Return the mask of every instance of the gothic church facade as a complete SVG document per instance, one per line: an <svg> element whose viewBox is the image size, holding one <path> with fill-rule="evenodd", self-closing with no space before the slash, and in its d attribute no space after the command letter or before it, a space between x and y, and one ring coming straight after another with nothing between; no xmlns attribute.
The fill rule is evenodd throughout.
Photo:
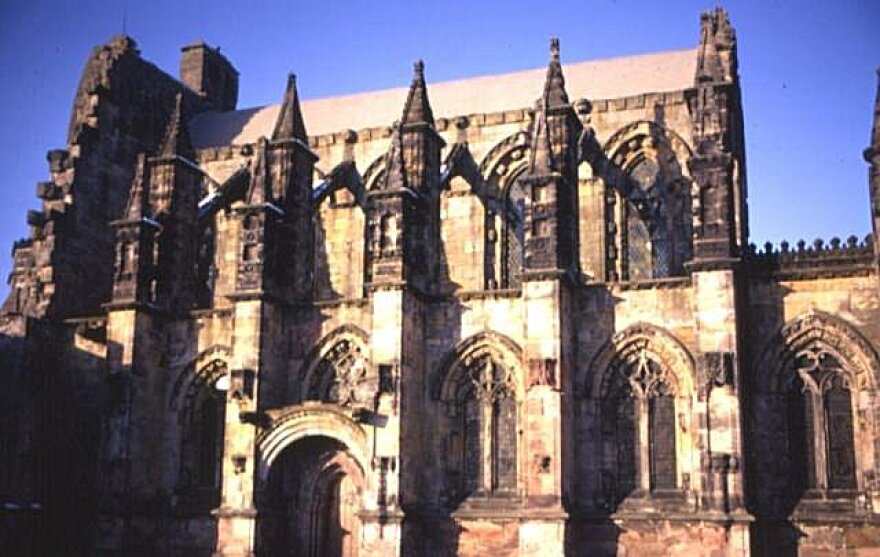
<svg viewBox="0 0 880 557"><path fill-rule="evenodd" d="M291 74L280 105L237 110L238 72L217 50L201 43L183 48L178 80L144 60L131 39L121 36L93 50L76 93L66 147L48 153L50 179L36 186L42 209L28 212L29 237L15 243L9 295L0 312L0 360L5 388L0 393L0 541L17 554L233 556L676 555L876 554L880 549L880 290L877 247L870 237L755 249L749 246L745 150L735 34L726 12L704 13L696 49L562 65L556 40L546 69L427 85L423 63L416 63L410 87L302 102ZM880 95L866 158L874 233L880 221Z"/></svg>

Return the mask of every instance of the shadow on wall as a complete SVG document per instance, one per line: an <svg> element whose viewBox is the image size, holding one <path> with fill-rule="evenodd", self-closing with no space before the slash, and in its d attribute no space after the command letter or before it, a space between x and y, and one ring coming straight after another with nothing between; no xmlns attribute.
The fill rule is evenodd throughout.
<svg viewBox="0 0 880 557"><path fill-rule="evenodd" d="M99 372L105 368L105 359L83 351L63 354L58 339L70 334L68 330L32 322L27 324L28 337L0 334L0 380L4 386L0 391L0 553L11 555L88 555L97 536L99 447L102 408L111 394L106 381L99 381Z"/></svg>
<svg viewBox="0 0 880 557"><path fill-rule="evenodd" d="M787 521L757 521L750 526L751 554L756 557L798 557L801 540L809 537L792 523Z"/></svg>

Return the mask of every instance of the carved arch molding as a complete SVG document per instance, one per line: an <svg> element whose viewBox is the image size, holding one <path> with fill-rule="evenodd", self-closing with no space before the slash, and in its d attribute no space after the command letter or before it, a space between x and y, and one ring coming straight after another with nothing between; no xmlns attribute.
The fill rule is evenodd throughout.
<svg viewBox="0 0 880 557"><path fill-rule="evenodd" d="M577 392L584 393L590 397L605 397L614 386L616 378L614 374L615 370L629 368L651 370L652 366L639 365L642 359L647 358L659 364L658 369L665 372L664 380L679 394L693 393L695 385L695 367L693 359L687 349L668 331L650 324L640 323L631 326L615 335L600 349L588 367L579 371L576 382ZM637 380L641 382L641 390L650 389L654 378L647 375Z"/></svg>
<svg viewBox="0 0 880 557"><path fill-rule="evenodd" d="M267 412L270 421L268 425L256 438L256 445L259 453L258 476L261 481L265 481L272 465L282 451L296 442L307 437L322 436L338 441L348 449L363 472L369 469L369 446L367 434L363 427L352 418L348 412L333 404L308 402Z"/></svg>
<svg viewBox="0 0 880 557"><path fill-rule="evenodd" d="M781 386L782 373L791 368L795 360L812 354L817 355L817 351L826 351L843 365L843 371L847 376L852 386L860 391L875 390L878 383L877 375L880 371L880 359L870 342L853 326L844 320L823 312L812 311L789 322L780 328L761 353L753 368L754 387L763 392L778 392Z"/></svg>

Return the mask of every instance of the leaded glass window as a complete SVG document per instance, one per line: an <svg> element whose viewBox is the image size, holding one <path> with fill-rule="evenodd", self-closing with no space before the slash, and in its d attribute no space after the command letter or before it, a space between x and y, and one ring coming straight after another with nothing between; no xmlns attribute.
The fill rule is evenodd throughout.
<svg viewBox="0 0 880 557"><path fill-rule="evenodd" d="M519 286L520 282L519 275L522 269L524 262L525 230L524 229L526 198L526 189L522 183L521 177L517 177L508 187L504 200L504 232L502 282L504 287L509 288Z"/></svg>
<svg viewBox="0 0 880 557"><path fill-rule="evenodd" d="M797 498L806 490L857 490L854 425L853 420L853 397L848 374L835 356L818 345L813 345L800 352L795 359L787 390L788 446L791 479L789 483L793 496Z"/></svg>
<svg viewBox="0 0 880 557"><path fill-rule="evenodd" d="M516 490L517 434L517 407L509 371L488 357L472 360L467 366L459 389L458 402L461 412L464 437L462 461L464 474L463 483L464 495L514 494Z"/></svg>
<svg viewBox="0 0 880 557"><path fill-rule="evenodd" d="M827 447L828 485L829 489L856 489L854 444L853 439L852 398L850 390L844 378L838 374L829 380L829 386L824 395L824 408L827 432Z"/></svg>
<svg viewBox="0 0 880 557"><path fill-rule="evenodd" d="M606 416L614 421L613 433L616 456L616 497L618 502L635 491L677 490L676 411L675 394L668 373L662 365L644 350L629 355L627 359L617 364L616 385L605 402Z"/></svg>
<svg viewBox="0 0 880 557"><path fill-rule="evenodd" d="M629 171L628 197L626 216L627 244L627 269L629 281L670 276L673 264L671 249L671 233L668 212L667 185L661 178L660 168L656 161L649 158L642 158Z"/></svg>
<svg viewBox="0 0 880 557"><path fill-rule="evenodd" d="M675 434L675 414L673 397L665 393L659 393L649 399L650 470L650 484L652 489L676 489L676 457Z"/></svg>

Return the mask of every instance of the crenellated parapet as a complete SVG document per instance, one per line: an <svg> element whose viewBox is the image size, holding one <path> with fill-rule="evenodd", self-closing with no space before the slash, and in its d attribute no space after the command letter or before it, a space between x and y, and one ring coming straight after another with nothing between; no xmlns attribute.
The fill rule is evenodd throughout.
<svg viewBox="0 0 880 557"><path fill-rule="evenodd" d="M793 245L783 240L777 247L768 241L760 250L755 244L750 244L746 259L749 271L755 276L771 276L781 279L807 279L821 277L846 276L862 275L871 272L874 252L874 236L869 234L861 240L853 234L844 241L837 237L833 237L827 242L818 238L810 244L803 240L799 240Z"/></svg>

